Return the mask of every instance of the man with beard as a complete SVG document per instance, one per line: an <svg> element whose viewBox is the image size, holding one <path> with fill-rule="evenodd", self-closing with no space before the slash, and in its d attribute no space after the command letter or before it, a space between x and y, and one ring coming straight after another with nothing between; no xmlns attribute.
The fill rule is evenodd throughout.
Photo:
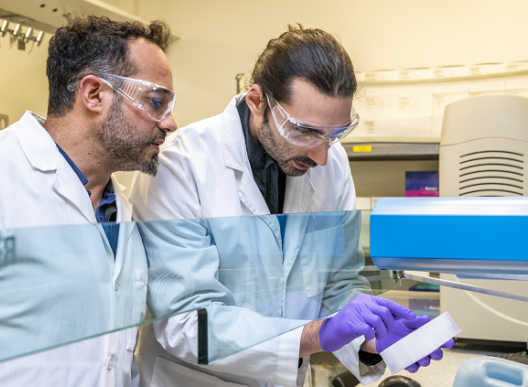
<svg viewBox="0 0 528 387"><path fill-rule="evenodd" d="M130 196L137 218L146 221L157 220L211 218L275 214L355 210L355 192L346 151L338 142L355 128L359 118L351 105L357 84L350 58L339 42L329 34L317 29L304 29L299 26L270 41L257 61L252 74L252 85L247 94L237 95L222 114L185 127L169 138L160 154L160 172L156 177L136 176ZM364 385L380 377L386 367L377 353L426 322L404 307L376 297L362 295L355 298L334 317L316 321L203 367L197 366L197 312L191 312L141 328L138 353L142 387L161 384L180 386L174 380L185 374L187 385L204 386L222 385L267 386L275 385L296 386L304 384L310 354L323 351L334 352ZM209 240L218 245L222 242L205 225L202 231L190 223L183 237L174 236L176 228L166 231L162 223L142 229L148 257L169 270L149 282L149 307L155 318L177 311L178 305L231 310L232 320L209 318L221 337L208 339L213 347L236 348L237 337L228 337L236 320L242 321L248 315L232 304L229 290L219 278L223 276L219 256L207 244ZM167 289L170 277L176 281L186 275L193 278L185 281L196 286L195 292L186 288L181 300ZM269 228L274 230L278 247L283 246L290 218L279 217ZM221 238L240 240L232 254L244 259L245 230L241 228ZM439 350L407 368L412 372L443 355ZM352 272L363 265L352 256L341 272ZM171 293L170 304L175 309L167 311L169 305L158 305L165 293ZM247 322L237 336L251 335L252 323ZM182 273L185 259L195 261L189 265L194 273ZM337 287L354 285L355 278L345 278ZM278 308L284 316L288 314L284 302ZM257 246L260 235L248 237ZM317 313L297 318L318 319Z"/></svg>
<svg viewBox="0 0 528 387"><path fill-rule="evenodd" d="M153 176L157 173L159 148L168 133L177 129L172 114L175 98L170 64L164 53L170 43L170 30L163 22L155 21L148 26L137 23L113 21L105 17L87 16L71 20L66 26L59 28L50 41L47 69L49 84L48 114L46 119L28 110L21 119L0 133L0 231L12 228L94 224L95 226L77 228L78 239L67 238L69 229L45 228L37 229L28 240L20 233L17 245L30 252L34 265L13 264L0 269L3 284L13 284L11 298L28 292L15 311L7 293L0 292L2 334L17 338L21 354L42 348L22 347L24 342L31 345L29 337L36 337L35 342L45 342L50 337L71 341L84 338L83 332L91 332L88 320L105 323L113 330L142 322L145 312L147 263L141 238L135 224L131 223L132 210L113 172L138 170ZM130 386L133 379L133 355L137 329L131 329L0 364L0 379L5 386L27 386L35 383L45 386ZM53 279L34 292L22 287L39 268L47 268L46 279ZM81 272L75 272L75 266L89 261L101 271L93 273L95 284L84 284ZM82 277L78 281L60 277L62 271L53 270L58 254L67 257L60 269ZM96 229L95 240L83 251L76 242L85 243L84 234L89 235ZM2 336L3 350L12 341Z"/></svg>

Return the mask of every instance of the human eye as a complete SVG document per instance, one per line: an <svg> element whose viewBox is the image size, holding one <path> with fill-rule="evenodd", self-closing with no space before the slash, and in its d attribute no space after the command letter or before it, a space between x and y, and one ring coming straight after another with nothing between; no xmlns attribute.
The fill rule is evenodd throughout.
<svg viewBox="0 0 528 387"><path fill-rule="evenodd" d="M292 124L291 126L291 130L300 135L312 133L312 130L308 128L296 124Z"/></svg>
<svg viewBox="0 0 528 387"><path fill-rule="evenodd" d="M144 100L144 105L148 106L152 111L156 111L163 108L163 105L167 103L166 99L163 93L160 93L159 90L152 90L145 92L142 97L143 102Z"/></svg>
<svg viewBox="0 0 528 387"><path fill-rule="evenodd" d="M151 98L150 102L151 106L154 110L156 110L160 108L162 104L162 100L158 98Z"/></svg>
<svg viewBox="0 0 528 387"><path fill-rule="evenodd" d="M144 95L142 99L143 99L146 106L153 111L158 111L158 110L163 108L163 106L166 102L164 100L162 96L161 96L157 93L150 93L152 94L148 94Z"/></svg>
<svg viewBox="0 0 528 387"><path fill-rule="evenodd" d="M331 131L326 135L325 134L324 138L329 140L332 142L336 141L342 138L345 132L347 131L348 127L344 127L339 129Z"/></svg>
<svg viewBox="0 0 528 387"><path fill-rule="evenodd" d="M302 141L305 142L311 141L313 138L318 137L318 136L313 129L311 129L297 125L292 126L292 135Z"/></svg>
<svg viewBox="0 0 528 387"><path fill-rule="evenodd" d="M307 138L311 138L313 137L322 138L324 133L320 130L305 127L296 125L296 129L297 133L302 136Z"/></svg>

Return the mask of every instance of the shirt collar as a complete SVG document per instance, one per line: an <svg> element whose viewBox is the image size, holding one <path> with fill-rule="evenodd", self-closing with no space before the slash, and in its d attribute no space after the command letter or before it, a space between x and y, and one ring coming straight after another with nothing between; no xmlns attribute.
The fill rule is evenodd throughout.
<svg viewBox="0 0 528 387"><path fill-rule="evenodd" d="M240 115L243 132L246 143L246 147L249 161L253 171L255 173L264 169L272 164L276 163L267 153L261 144L251 138L249 131L249 117L250 111L245 99L242 99L237 106L237 109Z"/></svg>
<svg viewBox="0 0 528 387"><path fill-rule="evenodd" d="M59 151L74 171L84 186L88 183L87 179L73 161L66 153L57 143L56 145Z"/></svg>
<svg viewBox="0 0 528 387"><path fill-rule="evenodd" d="M59 151L64 158L71 167L78 177L83 185L84 187L88 183L87 179L73 161L61 147L57 143L56 145ZM111 178L107 184L103 193L103 198L111 197L111 201L115 201L115 197L108 194L115 194L114 186ZM91 192L87 190L88 194L91 195Z"/></svg>

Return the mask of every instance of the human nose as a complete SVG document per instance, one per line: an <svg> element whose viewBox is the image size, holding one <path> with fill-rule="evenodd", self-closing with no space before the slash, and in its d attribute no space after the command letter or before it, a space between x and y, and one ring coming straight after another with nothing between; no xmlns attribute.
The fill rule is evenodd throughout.
<svg viewBox="0 0 528 387"><path fill-rule="evenodd" d="M158 125L159 129L160 129L168 134L177 130L177 125L173 116L171 112L162 120L158 122Z"/></svg>
<svg viewBox="0 0 528 387"><path fill-rule="evenodd" d="M330 147L330 145L328 141L323 142L323 143L313 147L311 147L307 154L308 157L314 161L319 165L324 166L327 164L328 155L328 151Z"/></svg>

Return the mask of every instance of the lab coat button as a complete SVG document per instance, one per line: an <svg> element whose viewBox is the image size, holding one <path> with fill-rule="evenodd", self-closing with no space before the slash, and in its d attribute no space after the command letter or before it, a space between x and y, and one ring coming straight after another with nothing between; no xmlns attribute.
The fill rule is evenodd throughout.
<svg viewBox="0 0 528 387"><path fill-rule="evenodd" d="M107 364L107 369L110 370L113 368L115 363L112 356L111 355L108 359Z"/></svg>
<svg viewBox="0 0 528 387"><path fill-rule="evenodd" d="M115 285L115 291L118 291L120 286L120 284L116 282Z"/></svg>

